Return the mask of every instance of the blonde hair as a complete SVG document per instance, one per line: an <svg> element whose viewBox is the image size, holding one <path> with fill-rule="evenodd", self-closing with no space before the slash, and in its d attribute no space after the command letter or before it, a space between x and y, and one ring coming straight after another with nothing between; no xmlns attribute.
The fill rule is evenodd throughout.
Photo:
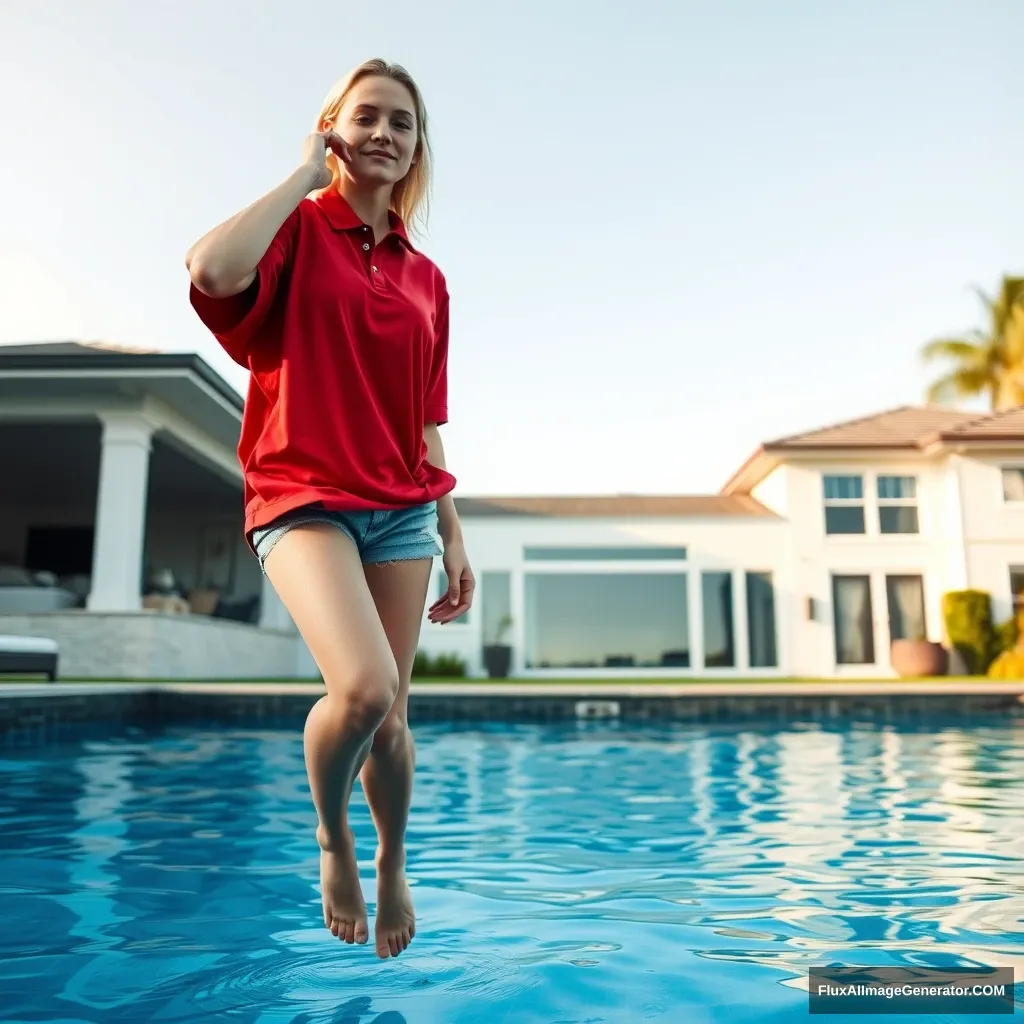
<svg viewBox="0 0 1024 1024"><path fill-rule="evenodd" d="M336 125L338 115L349 93L364 78L378 76L391 78L407 88L414 101L417 135L414 162L407 174L393 186L390 207L408 227L426 226L431 178L432 159L427 128L427 116L421 93L409 72L399 64L391 64L379 58L362 63L334 85L325 97L315 130L323 131L326 122ZM337 189L341 176L340 158L328 151L327 164L332 173L331 189Z"/></svg>

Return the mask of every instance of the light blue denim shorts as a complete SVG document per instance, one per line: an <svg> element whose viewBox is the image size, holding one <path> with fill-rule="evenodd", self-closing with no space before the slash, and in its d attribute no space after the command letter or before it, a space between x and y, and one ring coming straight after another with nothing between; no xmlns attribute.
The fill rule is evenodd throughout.
<svg viewBox="0 0 1024 1024"><path fill-rule="evenodd" d="M308 505L285 513L270 523L251 532L250 541L263 571L267 556L279 540L290 530L297 526L315 523L324 523L340 529L352 539L363 563L383 563L411 559L432 558L442 553L438 530L438 517L436 501L394 510L331 511L318 505Z"/></svg>

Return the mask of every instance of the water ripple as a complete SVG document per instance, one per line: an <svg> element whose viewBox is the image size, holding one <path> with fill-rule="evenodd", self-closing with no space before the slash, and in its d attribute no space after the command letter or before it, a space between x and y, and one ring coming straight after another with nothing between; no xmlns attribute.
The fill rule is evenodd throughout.
<svg viewBox="0 0 1024 1024"><path fill-rule="evenodd" d="M371 947L346 948L322 929L311 809L298 734L199 727L86 741L0 760L4 861L0 911L14 925L0 933L0 991L7 1019L106 1022L231 1020L256 1024L462 1024L466 1022L617 1022L698 1020L786 1021L806 1013L806 970L829 961L902 964L1014 965L1024 960L1024 731L997 722L976 728L794 727L788 729L575 727L429 728L418 730L418 771L409 836L409 868L420 921L416 942L400 960L380 965ZM365 894L373 910L373 830L365 804L357 794L353 815Z"/></svg>

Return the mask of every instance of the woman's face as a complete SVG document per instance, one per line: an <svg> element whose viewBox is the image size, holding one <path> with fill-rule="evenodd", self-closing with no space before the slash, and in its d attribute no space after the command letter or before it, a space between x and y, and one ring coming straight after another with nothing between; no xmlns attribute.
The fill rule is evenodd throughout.
<svg viewBox="0 0 1024 1024"><path fill-rule="evenodd" d="M339 112L336 123L324 125L340 134L349 145L352 155L352 164L343 164L343 170L358 183L372 185L392 185L403 179L414 162L418 136L414 99L408 89L396 80L383 76L369 76L362 79L350 90Z"/></svg>

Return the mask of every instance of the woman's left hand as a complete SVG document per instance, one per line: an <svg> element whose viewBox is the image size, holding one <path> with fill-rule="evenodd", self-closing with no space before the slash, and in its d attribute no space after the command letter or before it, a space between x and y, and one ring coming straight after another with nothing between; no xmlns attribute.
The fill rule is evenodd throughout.
<svg viewBox="0 0 1024 1024"><path fill-rule="evenodd" d="M476 582L462 541L445 545L443 564L449 584L447 590L428 610L428 621L437 624L448 623L465 613L472 605Z"/></svg>

